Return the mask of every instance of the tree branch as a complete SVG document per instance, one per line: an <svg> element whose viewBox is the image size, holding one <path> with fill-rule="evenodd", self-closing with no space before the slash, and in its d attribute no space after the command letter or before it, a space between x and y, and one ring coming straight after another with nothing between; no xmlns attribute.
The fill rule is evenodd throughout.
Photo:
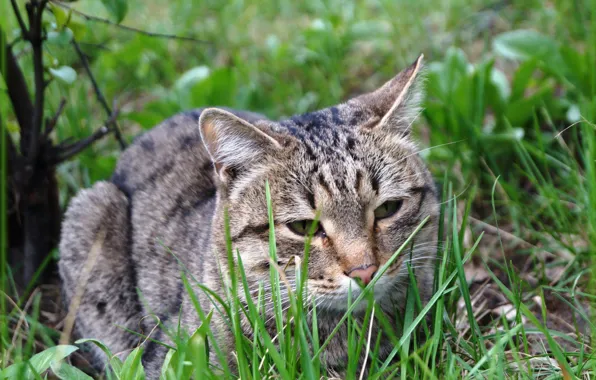
<svg viewBox="0 0 596 380"><path fill-rule="evenodd" d="M187 42L191 42L207 44L212 44L212 42L199 39L193 37L173 35L174 34L167 34L151 32L115 23L109 20L94 16L89 15L75 9L61 2L55 0L51 0L52 3L70 11L74 14L80 16L89 21L98 22L102 23L127 31L152 37L170 39L183 41Z"/></svg>
<svg viewBox="0 0 596 380"><path fill-rule="evenodd" d="M99 101L102 105L109 117L109 121L111 120L113 130L122 150L126 148L127 144L123 137L120 129L118 124L114 118L112 118L113 113L98 85L96 80L91 71L89 65L86 55L84 54L79 45L75 39L73 39L72 43L76 51L87 74L90 79L95 93Z"/></svg>
<svg viewBox="0 0 596 380"><path fill-rule="evenodd" d="M28 39L28 30L21 15L20 11L16 2L16 0L11 0L12 7L16 18L20 27L22 35L24 39Z"/></svg>
<svg viewBox="0 0 596 380"><path fill-rule="evenodd" d="M72 144L60 144L53 148L58 152L55 157L51 161L51 165L56 165L69 159L82 151L111 132L116 130L108 128L109 125L114 125L114 122L119 112L114 112L102 126L91 135Z"/></svg>
<svg viewBox="0 0 596 380"><path fill-rule="evenodd" d="M0 70L6 84L8 94L18 123L21 129L21 147L29 141L29 132L31 129L31 116L33 113L33 107L26 81L14 55L10 46L6 42L4 30L0 28L0 46L4 46L0 54L4 55L0 61L6 63L0 66Z"/></svg>
<svg viewBox="0 0 596 380"><path fill-rule="evenodd" d="M59 118L63 111L66 104L66 99L62 98L56 112L52 118L47 120L46 123L45 127L44 138L47 138L51 132L52 132L56 125Z"/></svg>

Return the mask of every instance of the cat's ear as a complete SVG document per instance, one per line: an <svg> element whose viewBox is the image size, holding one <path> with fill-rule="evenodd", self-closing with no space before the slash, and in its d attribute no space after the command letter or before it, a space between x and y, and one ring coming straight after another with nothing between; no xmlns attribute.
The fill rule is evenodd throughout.
<svg viewBox="0 0 596 380"><path fill-rule="evenodd" d="M421 104L423 97L423 90L422 86L423 78L422 72L423 66L423 55L420 55L416 61L378 89L370 93L359 96L356 100L360 101L363 106L373 111L379 122L371 123L367 123L364 128L392 131L404 136L408 135L411 125L421 112Z"/></svg>
<svg viewBox="0 0 596 380"><path fill-rule="evenodd" d="M236 172L262 159L266 152L271 152L277 149L281 149L281 145L277 140L249 122L221 109L213 108L207 108L201 114L199 123L202 140L214 164L216 170L222 179L226 178L230 171Z"/></svg>

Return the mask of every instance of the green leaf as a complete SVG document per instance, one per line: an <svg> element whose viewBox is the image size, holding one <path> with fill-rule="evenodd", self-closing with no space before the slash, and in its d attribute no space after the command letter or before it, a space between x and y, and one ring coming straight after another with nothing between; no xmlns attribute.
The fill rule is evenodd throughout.
<svg viewBox="0 0 596 380"><path fill-rule="evenodd" d="M511 100L514 100L523 98L527 89L531 86L531 82L535 71L537 67L537 63L536 60L529 60L524 62L519 66L514 75L512 81L512 89Z"/></svg>
<svg viewBox="0 0 596 380"><path fill-rule="evenodd" d="M51 347L35 355L27 362L16 363L8 367L3 370L1 376L7 378L27 378L34 377L34 373L31 372L31 369L38 375L44 372L50 367L51 363L60 361L67 357L78 349L78 347L69 345L59 345L57 346ZM28 368L23 369L24 366Z"/></svg>
<svg viewBox="0 0 596 380"><path fill-rule="evenodd" d="M162 366L160 379L164 379L166 380L171 378L171 373L169 376L168 371L170 370L171 362L173 355L177 352L173 349L169 349L167 353L163 363Z"/></svg>
<svg viewBox="0 0 596 380"><path fill-rule="evenodd" d="M582 53L574 46L561 46L561 55L569 70L567 74L567 78L580 89L585 95L589 96L592 91L592 78L595 72L591 68L589 64L589 57L588 53Z"/></svg>
<svg viewBox="0 0 596 380"><path fill-rule="evenodd" d="M87 25L83 23L75 20L70 20L68 27L73 33L75 39L77 40L81 40L87 29Z"/></svg>
<svg viewBox="0 0 596 380"><path fill-rule="evenodd" d="M49 44L60 45L68 45L72 40L74 33L70 28L65 28L58 31L57 30L49 31L47 34L47 41Z"/></svg>
<svg viewBox="0 0 596 380"><path fill-rule="evenodd" d="M179 103L188 108L206 104L216 104L225 106L233 105L237 87L236 82L236 74L234 70L226 67L214 70L210 73L209 77L193 85L190 89L190 96L186 99L179 99ZM188 101L188 104L184 104L184 101ZM224 91L221 89L227 89Z"/></svg>
<svg viewBox="0 0 596 380"><path fill-rule="evenodd" d="M67 380L92 380L92 378L79 369L68 364L63 362L51 362L51 368L56 377L60 379Z"/></svg>
<svg viewBox="0 0 596 380"><path fill-rule="evenodd" d="M466 55L461 49L453 48L448 48L444 62L434 62L429 65L428 69L429 73L428 78L429 93L437 97L446 102L450 102L455 89L460 86L462 81L467 81L467 77L469 66Z"/></svg>
<svg viewBox="0 0 596 380"><path fill-rule="evenodd" d="M554 39L531 30L516 30L514 31L506 32L499 35L494 39L493 46L495 52L506 58L521 60L525 60L535 58L542 60L559 54L557 45Z"/></svg>
<svg viewBox="0 0 596 380"><path fill-rule="evenodd" d="M87 339L80 339L76 341L75 340L75 344L79 344L78 345L86 343L92 343L94 344L102 350L108 357L112 357L113 355L111 351L108 347L98 340L96 339L89 338Z"/></svg>
<svg viewBox="0 0 596 380"><path fill-rule="evenodd" d="M213 310L211 310L201 325L194 333L189 340L188 347L191 361L193 364L195 371L195 376L201 378L205 375L202 372L208 368L208 355L209 357L207 336L212 315Z"/></svg>
<svg viewBox="0 0 596 380"><path fill-rule="evenodd" d="M20 363L15 363L7 367L3 370L0 373L0 379L15 378L18 376L24 377L27 372L26 366L26 362L18 362Z"/></svg>
<svg viewBox="0 0 596 380"><path fill-rule="evenodd" d="M72 68L68 66L62 66L56 69L52 68L48 69L52 75L56 78L63 82L68 84L72 84L76 79L77 75L76 71Z"/></svg>
<svg viewBox="0 0 596 380"><path fill-rule="evenodd" d="M507 108L505 116L513 126L522 126L533 116L535 108L541 105L545 98L553 96L554 86L552 83L546 83L539 88L531 95L513 102L511 102Z"/></svg>
<svg viewBox="0 0 596 380"><path fill-rule="evenodd" d="M511 90L508 79L502 71L494 68L490 72L490 81L498 91L498 94L503 101L509 98L511 94Z"/></svg>
<svg viewBox="0 0 596 380"><path fill-rule="evenodd" d="M532 30L517 30L506 32L499 35L493 40L493 48L496 53L506 58L524 61L534 59L540 62L553 73L560 74L566 71L567 66L561 55L557 42L552 38Z"/></svg>
<svg viewBox="0 0 596 380"><path fill-rule="evenodd" d="M78 347L70 345L59 345L47 349L42 352L35 355L30 359L31 366L34 368L37 373L41 373L48 369L51 363L55 361L59 361L67 357L74 352L78 350Z"/></svg>
<svg viewBox="0 0 596 380"><path fill-rule="evenodd" d="M165 374L164 378L167 380L187 380L191 378L193 367L189 364L193 364L185 360L187 354L185 349L188 347L183 347L179 346L176 351L175 351L170 355L168 363L168 368L165 369ZM188 345L188 341L184 344ZM163 374L163 368L162 371Z"/></svg>
<svg viewBox="0 0 596 380"><path fill-rule="evenodd" d="M57 29L61 30L62 29L68 26L71 18L72 12L70 8L67 13L63 8L54 4L50 3L49 6L56 20Z"/></svg>
<svg viewBox="0 0 596 380"><path fill-rule="evenodd" d="M120 373L120 377L127 380L141 380L145 378L144 369L141 362L142 354L142 347L137 347L129 354L123 365Z"/></svg>
<svg viewBox="0 0 596 380"><path fill-rule="evenodd" d="M121 370L122 366L122 362L117 356L113 355L110 349L104 344L100 341L96 339L89 338L87 339L80 339L74 342L76 343L74 344L92 343L102 350L110 360L110 364L114 373L119 374Z"/></svg>
<svg viewBox="0 0 596 380"><path fill-rule="evenodd" d="M210 74L210 69L206 66L198 66L187 71L181 75L179 79L174 83L174 88L178 90L185 90L191 87L195 84L207 78Z"/></svg>
<svg viewBox="0 0 596 380"><path fill-rule="evenodd" d="M128 9L128 0L101 0L104 6L109 13L113 21L119 24L125 17L127 13Z"/></svg>

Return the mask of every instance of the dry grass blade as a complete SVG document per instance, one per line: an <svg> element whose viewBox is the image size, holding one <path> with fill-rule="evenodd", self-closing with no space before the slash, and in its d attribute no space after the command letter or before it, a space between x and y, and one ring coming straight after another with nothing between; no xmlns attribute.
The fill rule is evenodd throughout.
<svg viewBox="0 0 596 380"><path fill-rule="evenodd" d="M92 245L86 261L79 278L75 293L71 300L65 320L64 327L60 337L60 344L68 344L73 330L77 312L85 292L88 280L100 254L106 237L107 231L105 227L98 232L95 240Z"/></svg>

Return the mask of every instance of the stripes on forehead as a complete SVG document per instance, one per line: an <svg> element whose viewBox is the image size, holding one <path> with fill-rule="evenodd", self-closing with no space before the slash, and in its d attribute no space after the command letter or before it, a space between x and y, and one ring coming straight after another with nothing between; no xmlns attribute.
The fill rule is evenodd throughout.
<svg viewBox="0 0 596 380"><path fill-rule="evenodd" d="M354 195L359 193L363 179L367 177L364 170L358 165L353 163L346 166L333 166L325 165L323 170L321 170L313 176L311 180L313 187L318 187L329 196L331 197L350 194Z"/></svg>

